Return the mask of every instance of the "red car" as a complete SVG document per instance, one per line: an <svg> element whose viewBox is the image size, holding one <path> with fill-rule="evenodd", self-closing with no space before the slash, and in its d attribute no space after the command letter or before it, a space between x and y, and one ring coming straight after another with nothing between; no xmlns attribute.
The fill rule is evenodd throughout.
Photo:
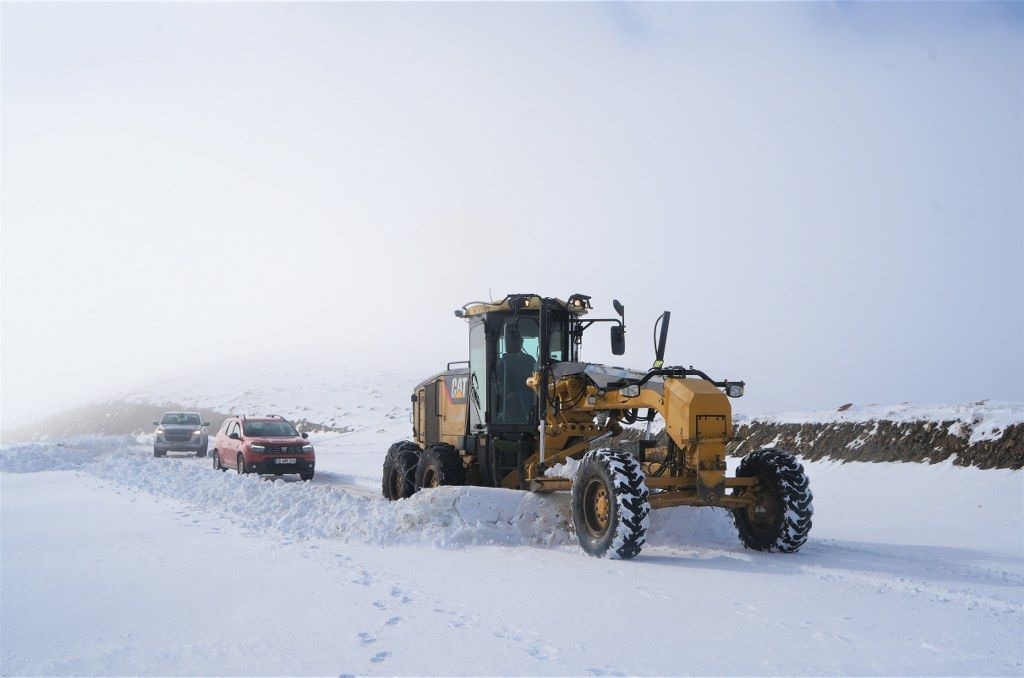
<svg viewBox="0 0 1024 678"><path fill-rule="evenodd" d="M307 440L308 434L304 433L300 435L293 425L279 416L255 417L233 416L226 419L216 435L212 455L214 469L224 470L235 468L239 474L252 473L274 475L299 474L302 480L310 480L314 477L315 463L314 447Z"/></svg>

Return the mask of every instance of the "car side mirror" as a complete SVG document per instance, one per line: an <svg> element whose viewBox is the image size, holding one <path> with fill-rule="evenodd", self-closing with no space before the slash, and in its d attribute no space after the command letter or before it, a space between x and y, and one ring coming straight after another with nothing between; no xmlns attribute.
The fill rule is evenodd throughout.
<svg viewBox="0 0 1024 678"><path fill-rule="evenodd" d="M241 436L237 433L234 432L229 435L230 440L231 439L236 440L240 440Z"/></svg>
<svg viewBox="0 0 1024 678"><path fill-rule="evenodd" d="M203 426L207 427L210 426L210 422L208 421L204 421L203 423L202 421L202 426Z"/></svg>
<svg viewBox="0 0 1024 678"><path fill-rule="evenodd" d="M624 327L617 324L610 327L610 337L612 353L617 356L623 355L625 351L625 344Z"/></svg>
<svg viewBox="0 0 1024 678"><path fill-rule="evenodd" d="M155 426L159 426L159 421L157 420L153 420L152 423Z"/></svg>
<svg viewBox="0 0 1024 678"><path fill-rule="evenodd" d="M303 432L302 434L301 432L301 437L304 439L308 439L309 435L307 432Z"/></svg>

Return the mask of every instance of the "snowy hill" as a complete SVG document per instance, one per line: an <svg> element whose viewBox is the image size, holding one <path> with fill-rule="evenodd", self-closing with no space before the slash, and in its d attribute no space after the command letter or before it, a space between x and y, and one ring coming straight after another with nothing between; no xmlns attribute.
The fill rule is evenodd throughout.
<svg viewBox="0 0 1024 678"><path fill-rule="evenodd" d="M112 399L138 403L175 403L185 407L199 406L225 414L279 414L291 420L304 420L316 425L355 430L389 425L397 420L408 422L410 407L409 396L414 385L427 375L404 375L385 370L354 368L326 363L280 362L214 366L198 374L162 381L151 386L114 395Z"/></svg>

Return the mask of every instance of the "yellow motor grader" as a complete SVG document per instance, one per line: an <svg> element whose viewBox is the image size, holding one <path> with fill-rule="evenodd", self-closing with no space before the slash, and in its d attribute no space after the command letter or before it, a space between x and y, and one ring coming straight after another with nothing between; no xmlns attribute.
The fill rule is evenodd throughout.
<svg viewBox="0 0 1024 678"><path fill-rule="evenodd" d="M726 447L733 435L729 397L741 397L743 381L715 381L699 369L664 366L664 351L671 315L666 311L655 324L655 361L651 370L639 371L580 361L583 334L596 323L610 324L612 354L625 353L624 307L615 299L616 318L587 318L592 308L590 297L576 293L564 301L535 294L512 294L497 302L470 302L454 313L469 325L469 360L449 363L447 369L419 383L413 391L413 439L394 442L384 459L382 492L389 501L407 498L417 491L444 485L480 485L538 492L571 491L574 528L583 549L592 556L628 559L638 554L645 542L651 510L684 505L722 507L731 511L743 545L756 550L794 552L806 541L811 525L812 497L803 468L794 455L767 447L744 456L734 477L726 476ZM625 426L644 424L642 434L615 442L614 447L601 448L599 443L619 437ZM664 420L664 444L652 439L651 430L656 415Z"/></svg>

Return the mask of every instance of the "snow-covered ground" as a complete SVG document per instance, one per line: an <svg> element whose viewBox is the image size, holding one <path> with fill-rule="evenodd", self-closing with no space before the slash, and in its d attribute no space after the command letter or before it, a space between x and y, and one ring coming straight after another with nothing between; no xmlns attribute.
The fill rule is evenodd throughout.
<svg viewBox="0 0 1024 678"><path fill-rule="evenodd" d="M2 496L0 568L0 665L4 674L821 674L1024 674L1024 486L1021 472L909 464L809 464L816 510L811 541L796 555L743 551L723 511L681 508L656 513L650 546L633 562L605 561L585 557L569 535L566 499L479 488L446 488L391 505L378 497L382 450L409 427L397 421L382 430L316 436L319 474L311 484L216 472L205 458L154 459L145 439L99 437L9 446L0 453Z"/></svg>
<svg viewBox="0 0 1024 678"><path fill-rule="evenodd" d="M318 473L311 483L216 472L207 458L152 458L149 437L98 436L11 445L0 449L0 673L8 674L290 674L559 674L1024 674L1024 472L935 465L814 462L807 465L816 499L810 542L796 555L765 554L742 550L725 511L681 508L655 512L649 546L630 562L588 559L574 543L566 495L541 496L484 488L443 488L391 504L380 498L380 469L386 447L410 433L408 393L420 377L291 363L217 368L118 395L141 403L174 403L236 413L276 413L347 431L313 434Z"/></svg>

